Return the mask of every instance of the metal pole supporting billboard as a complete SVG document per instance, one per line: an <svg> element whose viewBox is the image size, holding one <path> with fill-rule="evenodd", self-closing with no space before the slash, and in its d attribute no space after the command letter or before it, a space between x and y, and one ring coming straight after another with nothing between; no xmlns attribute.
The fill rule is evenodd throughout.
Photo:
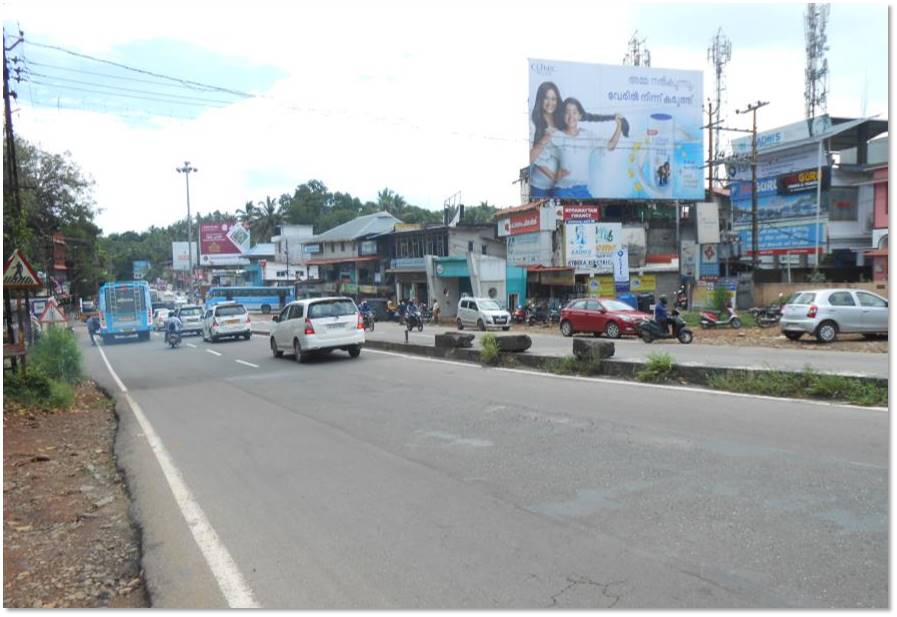
<svg viewBox="0 0 897 617"><path fill-rule="evenodd" d="M190 275L192 281L192 270L193 266L192 253L192 222L190 210L189 179L189 174L192 172L198 172L197 168L191 167L189 161L185 161L183 168L176 168L177 172L185 174L186 184L187 219L188 245L188 258Z"/></svg>

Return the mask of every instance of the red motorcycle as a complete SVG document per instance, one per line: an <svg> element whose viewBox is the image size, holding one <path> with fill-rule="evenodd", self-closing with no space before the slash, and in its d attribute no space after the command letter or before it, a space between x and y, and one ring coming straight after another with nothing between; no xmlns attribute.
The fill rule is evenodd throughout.
<svg viewBox="0 0 897 617"><path fill-rule="evenodd" d="M714 311L705 311L700 314L700 323L701 327L706 329L710 328L731 326L734 329L738 329L742 326L742 322L732 306L726 306L726 310L718 313Z"/></svg>
<svg viewBox="0 0 897 617"><path fill-rule="evenodd" d="M525 323L527 320L527 310L522 304L512 313L511 317L512 321L519 324Z"/></svg>

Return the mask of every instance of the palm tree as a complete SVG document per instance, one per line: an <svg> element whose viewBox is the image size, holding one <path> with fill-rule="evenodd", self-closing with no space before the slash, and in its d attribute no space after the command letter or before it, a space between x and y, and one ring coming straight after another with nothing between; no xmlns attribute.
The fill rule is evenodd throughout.
<svg viewBox="0 0 897 617"><path fill-rule="evenodd" d="M269 241L272 235L276 232L278 227L283 223L283 207L279 206L277 201L269 196L266 196L265 201L258 203L258 208L254 209L253 233L258 241Z"/></svg>
<svg viewBox="0 0 897 617"><path fill-rule="evenodd" d="M400 215L403 209L408 205L402 196L394 192L388 188L384 188L382 191L378 192L378 207L381 209L401 218Z"/></svg>
<svg viewBox="0 0 897 617"><path fill-rule="evenodd" d="M243 223L249 222L250 226L257 216L256 207L252 201L247 201L243 209L237 209L236 212L239 221Z"/></svg>

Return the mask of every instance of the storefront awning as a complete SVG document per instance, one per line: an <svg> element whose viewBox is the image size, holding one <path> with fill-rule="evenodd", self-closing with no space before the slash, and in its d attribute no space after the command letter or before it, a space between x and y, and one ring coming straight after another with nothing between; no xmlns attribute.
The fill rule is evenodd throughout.
<svg viewBox="0 0 897 617"><path fill-rule="evenodd" d="M356 263L377 261L381 258L376 255L372 256L358 256L339 258L325 258L308 260L305 265L325 265L345 263Z"/></svg>

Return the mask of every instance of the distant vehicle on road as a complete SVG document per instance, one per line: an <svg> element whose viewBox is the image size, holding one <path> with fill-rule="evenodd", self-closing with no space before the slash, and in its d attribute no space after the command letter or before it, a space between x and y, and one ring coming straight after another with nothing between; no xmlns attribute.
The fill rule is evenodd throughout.
<svg viewBox="0 0 897 617"><path fill-rule="evenodd" d="M95 302L91 300L81 300L80 305L80 318L82 322L86 322L89 318L95 315L98 315L98 309Z"/></svg>
<svg viewBox="0 0 897 617"><path fill-rule="evenodd" d="M216 342L225 337L232 337L236 339L242 337L249 341L251 337L251 320L248 312L243 305L235 303L222 303L207 309L203 317L202 326L202 335L204 341Z"/></svg>
<svg viewBox="0 0 897 617"><path fill-rule="evenodd" d="M560 329L562 334L568 337L577 332L589 332L596 336L604 334L609 338L618 338L622 335L639 335L639 325L642 320L651 319L651 315L635 309L630 305L612 298L582 298L572 300L561 310Z"/></svg>
<svg viewBox="0 0 897 617"><path fill-rule="evenodd" d="M264 314L281 311L283 307L296 299L293 287L275 287L214 287L209 289L205 301L206 310L215 304L227 302L243 304L248 310L259 310Z"/></svg>
<svg viewBox="0 0 897 617"><path fill-rule="evenodd" d="M153 326L156 331L161 331L165 329L165 322L169 317L172 311L166 308L158 308L154 310L153 321Z"/></svg>
<svg viewBox="0 0 897 617"><path fill-rule="evenodd" d="M888 334L888 301L876 294L862 290L850 289L820 289L797 292L784 307L780 323L781 330L788 339L796 341L805 334L814 334L819 342L830 343L834 341L839 333L861 333L867 338Z"/></svg>
<svg viewBox="0 0 897 617"><path fill-rule="evenodd" d="M152 324L151 298L148 283L144 281L118 281L103 284L100 288L99 295L100 334L104 343L111 342L115 337L137 335L139 341L149 340Z"/></svg>
<svg viewBox="0 0 897 617"><path fill-rule="evenodd" d="M364 325L362 316L351 297L327 297L299 300L288 304L278 315L274 316L270 336L270 345L273 355L279 358L285 353L292 353L297 361L303 363L313 352L328 352L338 349L348 351L351 358L357 358L365 341Z"/></svg>
<svg viewBox="0 0 897 617"><path fill-rule="evenodd" d="M511 314L505 310L494 300L487 298L464 297L459 302L456 323L459 330L463 330L466 325L475 326L482 331L491 328L500 328L506 331L510 329L511 321Z"/></svg>
<svg viewBox="0 0 897 617"><path fill-rule="evenodd" d="M175 310L175 315L182 321L182 334L186 334L189 332L196 334L202 334L202 324L203 308L197 305L183 305Z"/></svg>

